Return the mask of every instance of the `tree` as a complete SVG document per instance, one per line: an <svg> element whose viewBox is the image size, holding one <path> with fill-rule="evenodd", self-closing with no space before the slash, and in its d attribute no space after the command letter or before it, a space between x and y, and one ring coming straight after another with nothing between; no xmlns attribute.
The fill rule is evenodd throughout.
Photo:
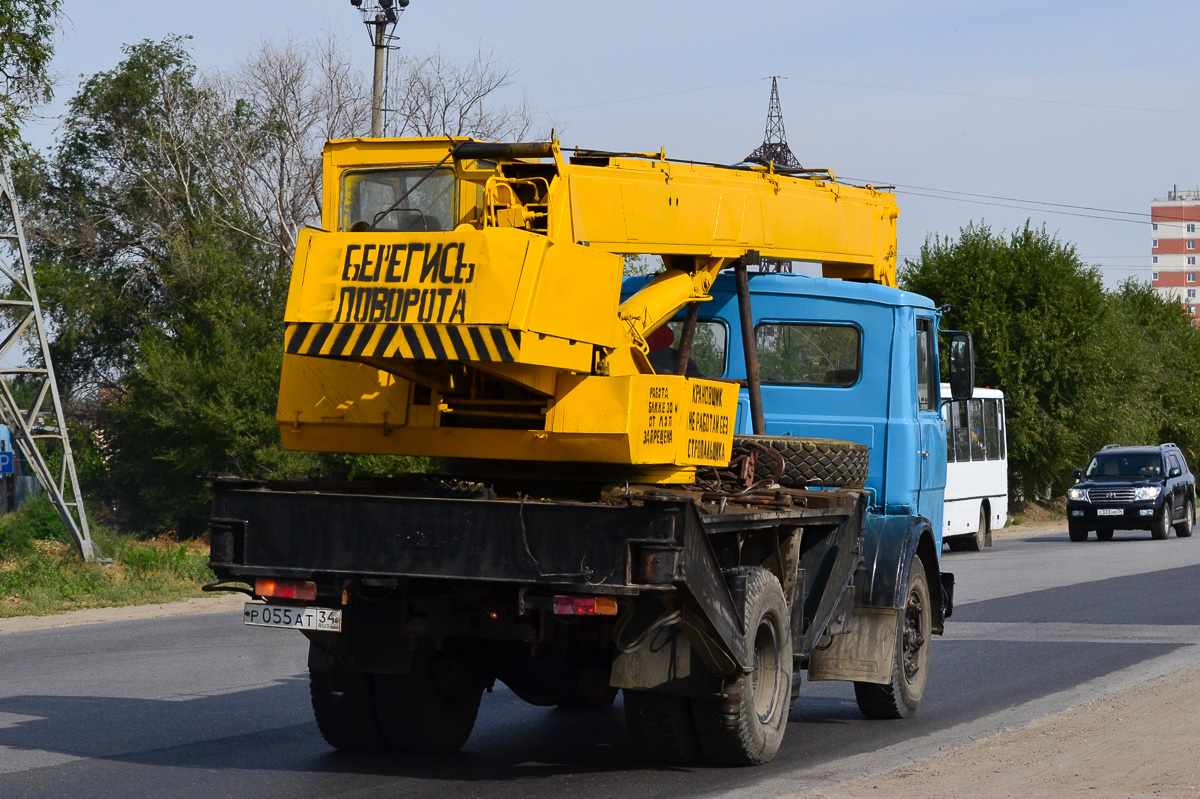
<svg viewBox="0 0 1200 799"><path fill-rule="evenodd" d="M265 42L232 72L211 74L202 83L219 96L224 112L213 117L209 126L212 134L228 144L220 151L208 151L216 159L205 166L221 178L213 184L232 205L245 209L262 230L244 229L247 235L262 236L261 243L275 250L282 259L290 259L299 228L306 224L319 224L321 207L322 149L327 140L366 135L371 118L364 77L353 67L343 43L331 37L317 42Z"/></svg>
<svg viewBox="0 0 1200 799"><path fill-rule="evenodd" d="M1131 410L1141 415L1148 430L1142 437L1122 439L1131 443L1174 442L1180 446L1190 463L1196 463L1200 453L1200 394L1193 377L1200 368L1200 333L1195 328L1190 317L1176 298L1163 296L1151 286L1131 279L1123 283L1113 297L1117 313L1123 320L1125 331L1113 331L1114 342L1142 368L1138 384L1141 402Z"/></svg>
<svg viewBox="0 0 1200 799"><path fill-rule="evenodd" d="M511 83L513 69L501 63L494 51L480 52L467 64L453 62L436 50L424 56L405 58L397 71L399 78L390 82L387 103L394 111L388 122L386 136L471 136L485 140L522 140L532 132L535 114L527 97L512 106L495 103L494 94Z"/></svg>
<svg viewBox="0 0 1200 799"><path fill-rule="evenodd" d="M205 516L201 476L218 471L259 472L260 467L298 472L311 467L311 458L282 452L273 425L274 398L281 359L280 327L289 269L270 249L268 227L229 187L229 175L212 168L235 149L230 139L212 137L213 129L239 129L257 137L240 104L226 105L221 95L200 79L182 37L127 46L121 65L87 79L69 105L64 137L42 177L43 194L32 237L45 307L55 325L54 355L60 376L79 401L94 402L108 466L108 494L132 525L153 531L172 528L196 531Z"/></svg>
<svg viewBox="0 0 1200 799"><path fill-rule="evenodd" d="M183 36L125 46L121 63L86 80L69 104L62 141L48 160L32 156L21 163L21 182L33 210L29 225L44 306L53 323L53 352L63 388L90 408L106 467L104 493L131 526L151 532L169 529L198 532L207 514L203 475L226 471L258 476L343 475L362 471L385 472L406 466L401 461L283 452L274 419L282 352L283 314L296 230L320 219L322 148L326 139L362 135L368 122L366 82L332 39L315 45L266 43L233 72L199 73ZM431 61L445 76L476 75L481 96L457 94L446 106L463 108L452 133L484 135L510 130L513 111L492 112L488 94L509 79L508 71L494 72L494 58L475 69L454 67L441 58ZM419 84L426 98L454 88L431 78Z"/></svg>
<svg viewBox="0 0 1200 799"><path fill-rule="evenodd" d="M976 345L977 383L1005 390L1011 485L1028 497L1039 497L1048 489L1063 490L1071 473L1125 414L1119 381L1131 378L1137 364L1113 347L1106 326L1111 313L1098 270L1083 265L1073 247L1028 224L1005 239L982 224L963 227L957 240L928 238L916 262L907 262L901 276L902 287L929 296L938 305L949 304L942 325L971 331Z"/></svg>
<svg viewBox="0 0 1200 799"><path fill-rule="evenodd" d="M53 52L53 37L59 17L62 0L0 0L0 151L13 152L19 139L19 124L27 118L36 106L48 102L53 97L53 83L49 68Z"/></svg>

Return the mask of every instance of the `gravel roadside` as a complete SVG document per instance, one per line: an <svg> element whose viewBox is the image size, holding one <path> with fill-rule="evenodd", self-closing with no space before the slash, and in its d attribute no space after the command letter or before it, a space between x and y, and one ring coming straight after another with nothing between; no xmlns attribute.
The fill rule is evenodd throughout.
<svg viewBox="0 0 1200 799"><path fill-rule="evenodd" d="M880 775L871 775L803 795L809 799L957 799L968 797L1039 799L1079 799L1083 797L1134 799L1184 799L1200 797L1200 761L1195 742L1200 736L1200 663L1194 663L1165 675L1101 696L1019 728L1014 728Z"/></svg>
<svg viewBox="0 0 1200 799"><path fill-rule="evenodd" d="M44 616L21 616L0 618L0 634L33 631L100 623L172 616L225 612L241 608L247 598L244 594L233 593L160 604L85 609Z"/></svg>

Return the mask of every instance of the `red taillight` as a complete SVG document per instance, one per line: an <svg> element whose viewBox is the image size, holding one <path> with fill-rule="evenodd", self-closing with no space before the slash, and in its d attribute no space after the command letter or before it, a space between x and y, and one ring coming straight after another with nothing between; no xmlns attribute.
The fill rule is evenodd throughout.
<svg viewBox="0 0 1200 799"><path fill-rule="evenodd" d="M553 601L553 612L557 615L593 615L616 616L618 610L616 600L610 597L554 596Z"/></svg>
<svg viewBox="0 0 1200 799"><path fill-rule="evenodd" d="M304 581L290 581L261 578L256 580L255 587L255 593L264 598L269 597L307 601L315 600L317 593L317 587L314 582Z"/></svg>

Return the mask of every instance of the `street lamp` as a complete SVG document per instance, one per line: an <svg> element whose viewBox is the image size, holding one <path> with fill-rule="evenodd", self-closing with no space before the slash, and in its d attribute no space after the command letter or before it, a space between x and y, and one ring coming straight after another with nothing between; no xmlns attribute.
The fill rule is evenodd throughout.
<svg viewBox="0 0 1200 799"><path fill-rule="evenodd" d="M376 0L372 3L361 0L350 0L350 4L360 11L370 36L375 51L372 96L371 137L377 138L382 136L383 126L383 101L387 76L386 59L388 51L396 47L392 43L397 38L392 34L400 14L409 4L410 0Z"/></svg>

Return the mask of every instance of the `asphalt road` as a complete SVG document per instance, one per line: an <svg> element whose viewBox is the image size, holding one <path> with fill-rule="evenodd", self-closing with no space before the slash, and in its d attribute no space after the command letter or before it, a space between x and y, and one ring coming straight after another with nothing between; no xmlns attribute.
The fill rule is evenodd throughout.
<svg viewBox="0 0 1200 799"><path fill-rule="evenodd" d="M935 642L933 670L918 717L898 722L867 722L858 713L849 684L806 683L776 761L758 769L656 768L639 763L625 736L621 707L587 712L528 707L501 686L483 701L478 724L463 753L443 759L340 754L326 747L310 718L303 637L295 633L242 627L237 612L122 622L0 636L0 797L325 797L594 797L771 796L797 792L898 765L1059 710L1108 690L1200 659L1200 538L1153 541L1144 533L1119 534L1112 543L1071 544L1063 534L1002 540L984 554L945 554L942 567L957 574L959 605L945 637Z"/></svg>

